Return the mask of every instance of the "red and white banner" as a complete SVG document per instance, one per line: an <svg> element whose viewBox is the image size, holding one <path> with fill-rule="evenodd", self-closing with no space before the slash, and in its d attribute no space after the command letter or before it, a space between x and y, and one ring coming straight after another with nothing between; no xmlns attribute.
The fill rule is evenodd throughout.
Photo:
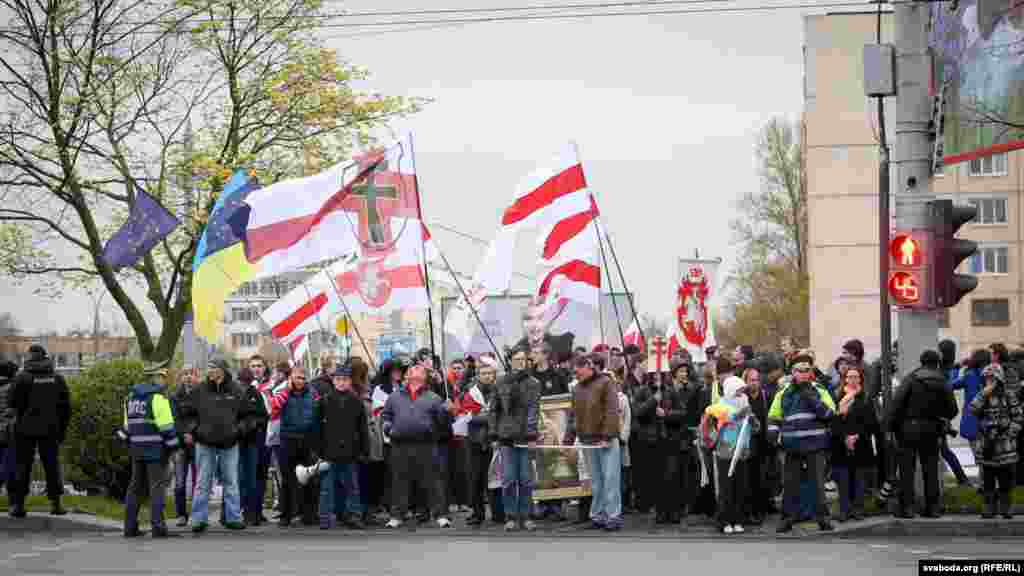
<svg viewBox="0 0 1024 576"><path fill-rule="evenodd" d="M676 287L676 312L670 330L679 343L685 347L694 362L707 362L706 349L717 345L714 327L714 322L718 312L718 270L722 260L679 259L679 281Z"/></svg>
<svg viewBox="0 0 1024 576"><path fill-rule="evenodd" d="M245 236L246 258L253 263L260 262L258 277L272 276L353 253L377 259L390 252L403 234L418 231L419 225L396 229L392 222L417 223L421 220L411 134L389 148L366 153L347 163L337 165L317 175L280 182L252 192L244 202L250 207Z"/></svg>
<svg viewBox="0 0 1024 576"><path fill-rule="evenodd" d="M463 298L451 309L445 322L445 333L455 337L465 349L479 330L473 311L483 318L487 297L508 291L511 280L517 236L526 229L538 230L538 284L526 323L531 342L545 334L554 335L571 332L581 340L590 336L599 305L601 277L598 255L598 209L586 183L583 168L574 144L569 144L551 159L527 176L517 188L513 202L503 211L501 225L467 291L468 300Z"/></svg>
<svg viewBox="0 0 1024 576"><path fill-rule="evenodd" d="M303 284L295 288L261 314L276 339L283 340L318 330L330 330L328 323L331 317L343 310L352 313L387 314L397 310L425 309L429 307L423 265L425 227L417 219L402 223L393 218L390 224L393 230L404 230L389 251L374 255L364 254L361 258L351 255L314 275Z"/></svg>
<svg viewBox="0 0 1024 576"><path fill-rule="evenodd" d="M668 341L661 337L653 337L651 346L648 351L647 369L649 373L656 373L665 372L669 370L669 358L670 360Z"/></svg>
<svg viewBox="0 0 1024 576"><path fill-rule="evenodd" d="M645 343L643 335L640 330L636 319L635 318L623 336L623 346L624 348L631 345L637 346L641 351L645 351Z"/></svg>

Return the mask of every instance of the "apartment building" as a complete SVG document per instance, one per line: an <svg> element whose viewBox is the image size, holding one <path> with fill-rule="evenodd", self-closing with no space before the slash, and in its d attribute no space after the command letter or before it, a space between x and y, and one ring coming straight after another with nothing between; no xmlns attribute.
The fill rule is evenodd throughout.
<svg viewBox="0 0 1024 576"><path fill-rule="evenodd" d="M803 141L809 216L809 249L811 344L823 359L838 356L843 342L854 337L863 339L870 357L881 351L878 323L878 158L876 102L864 96L862 54L863 46L876 40L877 15L873 12L805 16ZM941 336L953 339L962 351L1001 340L1012 346L1024 341L1018 321L1023 311L1024 277L1021 273L1024 221L1021 217L1024 158L1017 152L948 167L933 180L933 191L941 197L978 206L978 220L962 229L962 236L980 242L979 254L963 264L961 270L979 275L979 287L964 298L958 306L940 313ZM882 42L891 42L893 19L887 12L881 19ZM898 323L894 323L894 337L898 337Z"/></svg>

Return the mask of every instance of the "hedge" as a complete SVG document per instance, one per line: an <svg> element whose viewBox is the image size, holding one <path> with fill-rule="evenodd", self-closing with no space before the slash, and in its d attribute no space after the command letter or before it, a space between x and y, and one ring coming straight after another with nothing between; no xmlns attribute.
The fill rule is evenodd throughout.
<svg viewBox="0 0 1024 576"><path fill-rule="evenodd" d="M131 387L143 380L143 364L136 360L116 360L95 365L87 371L68 379L72 406L71 421L61 452L65 481L90 494L102 494L123 501L130 479L130 461L127 445L114 437L114 431L123 424L123 402Z"/></svg>

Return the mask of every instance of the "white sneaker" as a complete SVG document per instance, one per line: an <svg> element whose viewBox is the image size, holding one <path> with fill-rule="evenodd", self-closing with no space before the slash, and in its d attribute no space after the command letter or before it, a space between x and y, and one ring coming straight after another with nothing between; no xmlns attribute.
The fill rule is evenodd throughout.
<svg viewBox="0 0 1024 576"><path fill-rule="evenodd" d="M723 532L726 534L731 534L735 531L734 530L732 525L727 525L723 528Z"/></svg>
<svg viewBox="0 0 1024 576"><path fill-rule="evenodd" d="M399 528L403 525L403 521L396 518L391 518L385 526L390 529L395 529Z"/></svg>
<svg viewBox="0 0 1024 576"><path fill-rule="evenodd" d="M733 524L733 532L736 533L744 533L744 528L743 526L739 524L735 524L734 526Z"/></svg>
<svg viewBox="0 0 1024 576"><path fill-rule="evenodd" d="M516 522L513 520L508 520L504 526L504 531L509 532L516 531L518 527Z"/></svg>
<svg viewBox="0 0 1024 576"><path fill-rule="evenodd" d="M451 526L451 522L446 518L442 517L437 520L437 524L439 528L448 528Z"/></svg>
<svg viewBox="0 0 1024 576"><path fill-rule="evenodd" d="M528 521L524 522L524 529L530 532L534 532L537 528L537 526L535 522L531 520L526 520Z"/></svg>

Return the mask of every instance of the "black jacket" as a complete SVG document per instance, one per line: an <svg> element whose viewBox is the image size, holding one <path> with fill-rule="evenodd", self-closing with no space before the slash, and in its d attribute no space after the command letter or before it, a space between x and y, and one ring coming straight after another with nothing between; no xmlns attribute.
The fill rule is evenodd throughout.
<svg viewBox="0 0 1024 576"><path fill-rule="evenodd" d="M179 444L190 458L194 456L194 445L190 446L184 443L183 436L185 433L182 426L183 419L180 407L188 401L188 396L196 390L197 385L185 386L179 385L174 391L173 395L170 400L173 417L177 425L176 428L179 438Z"/></svg>
<svg viewBox="0 0 1024 576"><path fill-rule="evenodd" d="M468 437L471 442L476 444L485 445L489 443L489 414L488 410L492 402L494 385L485 387L480 385L477 381L469 385L464 393L464 397L468 397L471 391L474 386L478 388L484 397L484 409L473 416L468 424Z"/></svg>
<svg viewBox="0 0 1024 576"><path fill-rule="evenodd" d="M752 447L754 455L761 455L768 454L773 450L773 446L769 441L767 434L767 415L771 405L773 398L768 396L767 392L762 388L758 398L748 397L750 407L753 414L760 423L765 423L765 425L760 426L757 431L752 433Z"/></svg>
<svg viewBox="0 0 1024 576"><path fill-rule="evenodd" d="M183 432L192 434L197 443L218 448L231 448L245 435L250 432L250 423L249 404L246 399L246 392L232 380L230 373L225 373L225 379L219 386L208 380L194 388L179 406L179 410L182 420L180 428Z"/></svg>
<svg viewBox="0 0 1024 576"><path fill-rule="evenodd" d="M63 377L55 373L52 358L45 359L25 362L23 371L16 375L12 388L10 400L11 408L15 411L16 425L15 429L17 436L54 439L63 442L71 415L70 393Z"/></svg>
<svg viewBox="0 0 1024 576"><path fill-rule="evenodd" d="M532 373L535 379L540 383L541 389L541 397L545 397L564 394L568 394L568 390L569 379L564 372L554 367L550 367L544 371L533 370Z"/></svg>
<svg viewBox="0 0 1024 576"><path fill-rule="evenodd" d="M368 422L363 402L353 392L341 392L332 388L321 400L320 416L321 420L320 431L321 457L332 463L347 464L368 461L369 453Z"/></svg>
<svg viewBox="0 0 1024 576"><path fill-rule="evenodd" d="M875 460L874 449L872 445L872 437L880 430L875 411L869 400L865 389L856 397L846 416L841 415L839 411L840 397L835 398L836 408L836 414L832 421L831 448L833 464L837 464L863 468L874 466ZM857 434L859 437L852 453L847 449L845 442L847 436Z"/></svg>
<svg viewBox="0 0 1024 576"><path fill-rule="evenodd" d="M952 390L946 386L946 378L941 372L921 367L917 369L907 376L895 392L889 418L891 429L904 441L913 441L923 436L941 434L945 427L944 420L951 420L959 413Z"/></svg>
<svg viewBox="0 0 1024 576"><path fill-rule="evenodd" d="M0 446L5 446L12 440L10 436L12 431L13 415L9 414L10 398L10 392L12 388L13 379L5 377L0 377Z"/></svg>
<svg viewBox="0 0 1024 576"><path fill-rule="evenodd" d="M637 441L646 445L653 445L657 443L660 436L659 421L656 416L656 409L658 405L656 397L656 390L647 385L640 385L633 389L633 395L631 407L631 435L635 435Z"/></svg>
<svg viewBox="0 0 1024 576"><path fill-rule="evenodd" d="M244 411L246 415L244 422L244 432L240 440L249 443L265 443L267 427L269 416L263 396L255 385L243 385L245 406Z"/></svg>
<svg viewBox="0 0 1024 576"><path fill-rule="evenodd" d="M489 411L489 436L509 445L536 440L538 438L540 386L539 382L526 370L504 375L497 385Z"/></svg>

